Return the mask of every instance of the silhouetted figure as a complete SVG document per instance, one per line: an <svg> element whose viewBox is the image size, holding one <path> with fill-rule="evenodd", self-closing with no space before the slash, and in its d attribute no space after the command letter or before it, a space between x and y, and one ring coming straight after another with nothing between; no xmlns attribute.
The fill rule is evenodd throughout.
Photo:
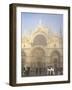
<svg viewBox="0 0 72 90"><path fill-rule="evenodd" d="M38 75L38 68L36 68L36 75Z"/></svg>
<svg viewBox="0 0 72 90"><path fill-rule="evenodd" d="M48 67L47 70L47 75L55 75L55 72L53 67Z"/></svg>
<svg viewBox="0 0 72 90"><path fill-rule="evenodd" d="M27 67L26 73L27 77L28 75L29 77L30 67Z"/></svg>
<svg viewBox="0 0 72 90"><path fill-rule="evenodd" d="M39 75L41 75L41 68L39 68Z"/></svg>

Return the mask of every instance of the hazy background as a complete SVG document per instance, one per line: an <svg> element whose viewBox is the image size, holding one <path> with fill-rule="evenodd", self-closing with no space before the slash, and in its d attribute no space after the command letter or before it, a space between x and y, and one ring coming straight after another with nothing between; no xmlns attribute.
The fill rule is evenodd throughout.
<svg viewBox="0 0 72 90"><path fill-rule="evenodd" d="M26 34L30 33L35 30L35 29L39 24L40 23L44 26L50 28L51 30L51 31L60 33L60 30L64 29L63 28L63 15L61 14L52 14L48 13L50 14L46 13L32 13L22 12L21 15L21 19L22 31L22 35L26 35Z"/></svg>

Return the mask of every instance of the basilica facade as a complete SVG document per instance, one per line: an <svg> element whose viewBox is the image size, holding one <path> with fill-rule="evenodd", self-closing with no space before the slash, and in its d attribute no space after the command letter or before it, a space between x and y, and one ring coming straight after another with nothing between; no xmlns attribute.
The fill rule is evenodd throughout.
<svg viewBox="0 0 72 90"><path fill-rule="evenodd" d="M45 75L59 75L63 74L63 39L61 33L57 33L52 31L47 27L46 27L41 24L39 24L33 31L32 33L22 37L22 41L21 45L22 43L21 53L22 57L21 55L22 59L21 58L22 67L22 76L28 75L29 76L35 76L39 75L37 76ZM54 70L54 74L53 73L49 74L47 73L47 69L50 69L48 68L53 68ZM24 74L25 70L27 70L26 74L25 72Z"/></svg>

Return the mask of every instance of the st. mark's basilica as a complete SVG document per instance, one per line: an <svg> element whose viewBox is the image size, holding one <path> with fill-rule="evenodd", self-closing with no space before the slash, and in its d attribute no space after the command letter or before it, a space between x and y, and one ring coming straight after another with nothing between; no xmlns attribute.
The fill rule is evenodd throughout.
<svg viewBox="0 0 72 90"><path fill-rule="evenodd" d="M27 76L40 76L55 75L63 75L63 39L62 34L61 32L57 33L52 31L54 30L52 30L47 27L46 27L41 23L39 23L37 27L31 32L32 33L27 35L22 36L22 40L21 57L22 57L21 60L21 73L22 77Z"/></svg>

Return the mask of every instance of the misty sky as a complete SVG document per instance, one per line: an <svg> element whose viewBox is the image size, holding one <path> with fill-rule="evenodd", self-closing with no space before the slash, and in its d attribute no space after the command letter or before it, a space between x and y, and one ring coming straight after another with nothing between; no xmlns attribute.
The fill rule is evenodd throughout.
<svg viewBox="0 0 72 90"><path fill-rule="evenodd" d="M24 34L30 33L35 30L35 29L38 25L41 20L42 24L43 25L50 28L53 32L61 32L59 31L63 29L63 15L61 14L52 14L48 13L50 14L46 13L32 13L22 12L21 15L21 25L22 31L22 35L26 35Z"/></svg>

